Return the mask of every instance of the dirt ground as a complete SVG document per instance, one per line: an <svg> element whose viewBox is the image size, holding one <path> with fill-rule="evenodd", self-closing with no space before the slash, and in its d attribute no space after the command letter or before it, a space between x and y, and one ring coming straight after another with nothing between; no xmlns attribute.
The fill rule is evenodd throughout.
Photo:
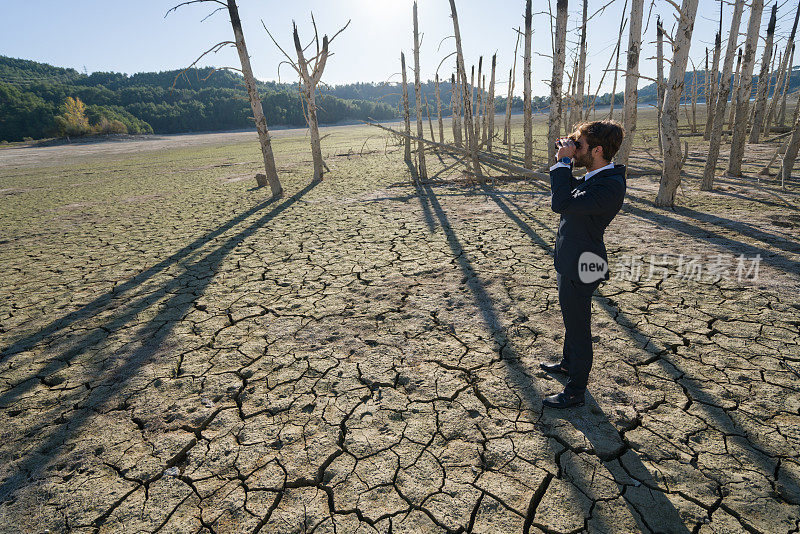
<svg viewBox="0 0 800 534"><path fill-rule="evenodd" d="M261 157L253 133L172 136L150 140L0 150L0 532L620 532L800 532L800 184L793 179L783 191L773 178L755 178L774 146L750 146L742 178L719 178L716 193L699 192L704 145L693 140L676 210L653 208L658 175L630 176L625 207L606 233L613 276L592 299L595 359L586 406L564 411L542 409L541 396L560 390L563 382L538 371L539 361L558 361L563 337L551 256L557 217L549 208L548 187L532 181L499 179L494 186L469 182L452 158L428 153L429 181L414 186L398 146L367 127L341 127L322 141L331 173L313 186L308 141L303 135L276 134L274 146L286 196L273 201L253 185ZM656 166L642 149L631 162L636 169Z"/></svg>

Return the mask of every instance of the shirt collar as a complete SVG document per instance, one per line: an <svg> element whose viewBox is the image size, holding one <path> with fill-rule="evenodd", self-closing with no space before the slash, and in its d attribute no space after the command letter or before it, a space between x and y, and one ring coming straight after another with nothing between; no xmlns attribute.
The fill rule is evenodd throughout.
<svg viewBox="0 0 800 534"><path fill-rule="evenodd" d="M613 162L605 166L586 173L583 178L584 182L585 181L589 179L598 173L605 170L612 169L616 166Z"/></svg>

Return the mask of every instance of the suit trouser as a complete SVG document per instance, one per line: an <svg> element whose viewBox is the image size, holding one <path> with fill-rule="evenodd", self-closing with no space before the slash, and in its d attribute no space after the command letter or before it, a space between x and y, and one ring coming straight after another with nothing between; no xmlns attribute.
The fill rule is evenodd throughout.
<svg viewBox="0 0 800 534"><path fill-rule="evenodd" d="M564 390L571 395L577 394L581 395L585 392L593 360L593 355L591 335L591 297L596 288L600 285L600 280L587 284L557 274L558 294L565 330L562 366L568 370L569 379Z"/></svg>

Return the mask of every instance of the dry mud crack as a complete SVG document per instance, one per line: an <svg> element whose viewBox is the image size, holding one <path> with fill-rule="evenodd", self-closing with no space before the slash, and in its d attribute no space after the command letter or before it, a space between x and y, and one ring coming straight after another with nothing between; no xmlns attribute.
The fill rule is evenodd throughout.
<svg viewBox="0 0 800 534"><path fill-rule="evenodd" d="M536 366L559 355L562 329L550 254L556 221L543 188L522 181L489 188L444 183L409 186L409 172L396 152L384 156L384 140L368 140L364 156L329 157L331 172L320 185L309 185L304 138L275 140L287 197L267 202L251 182L227 179L258 169L258 150L250 140L139 153L116 151L60 160L41 153L0 168L0 268L0 531L7 532L584 532L797 532L800 528L800 325L798 213L758 187L726 179L717 194L701 194L690 180L676 212L652 208L655 184L649 177L631 178L627 205L608 232L616 268L625 255L681 254L762 256L759 281L662 279L614 280L602 286L593 302L596 353L587 406L560 413L541 408L541 397L562 387ZM329 156L365 142L344 129L327 138Z"/></svg>

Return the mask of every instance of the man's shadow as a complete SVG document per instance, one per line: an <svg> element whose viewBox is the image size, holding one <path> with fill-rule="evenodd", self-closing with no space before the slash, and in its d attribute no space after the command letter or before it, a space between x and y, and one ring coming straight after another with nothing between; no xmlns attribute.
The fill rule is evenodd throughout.
<svg viewBox="0 0 800 534"><path fill-rule="evenodd" d="M683 534L689 532L675 507L667 497L665 490L659 487L635 451L626 445L620 432L612 424L591 396L587 396L587 408L557 412L542 407L541 400L544 394L535 380L534 375L521 360L520 356L511 339L506 338L499 313L453 229L445 212L431 188L423 185L419 189L436 216L458 265L466 276L468 287L487 327L495 340L502 349L500 355L508 367L508 378L523 397L528 408L535 413L542 413L542 417L536 422L543 430L545 435L562 446L569 442L568 436L564 435L558 425L551 425L550 421L566 420L570 422L592 445L597 456L609 471L636 522L642 531L679 533ZM581 480L570 478L573 492L580 492L591 484L584 475ZM536 510L534 493L525 525L541 526L535 521ZM615 529L602 517L593 517L609 530ZM551 453L555 455L556 444L551 444ZM557 456L556 463L562 473L561 465ZM525 233L533 232L528 225ZM581 470L571 470L582 475ZM578 453L588 451L572 451Z"/></svg>

